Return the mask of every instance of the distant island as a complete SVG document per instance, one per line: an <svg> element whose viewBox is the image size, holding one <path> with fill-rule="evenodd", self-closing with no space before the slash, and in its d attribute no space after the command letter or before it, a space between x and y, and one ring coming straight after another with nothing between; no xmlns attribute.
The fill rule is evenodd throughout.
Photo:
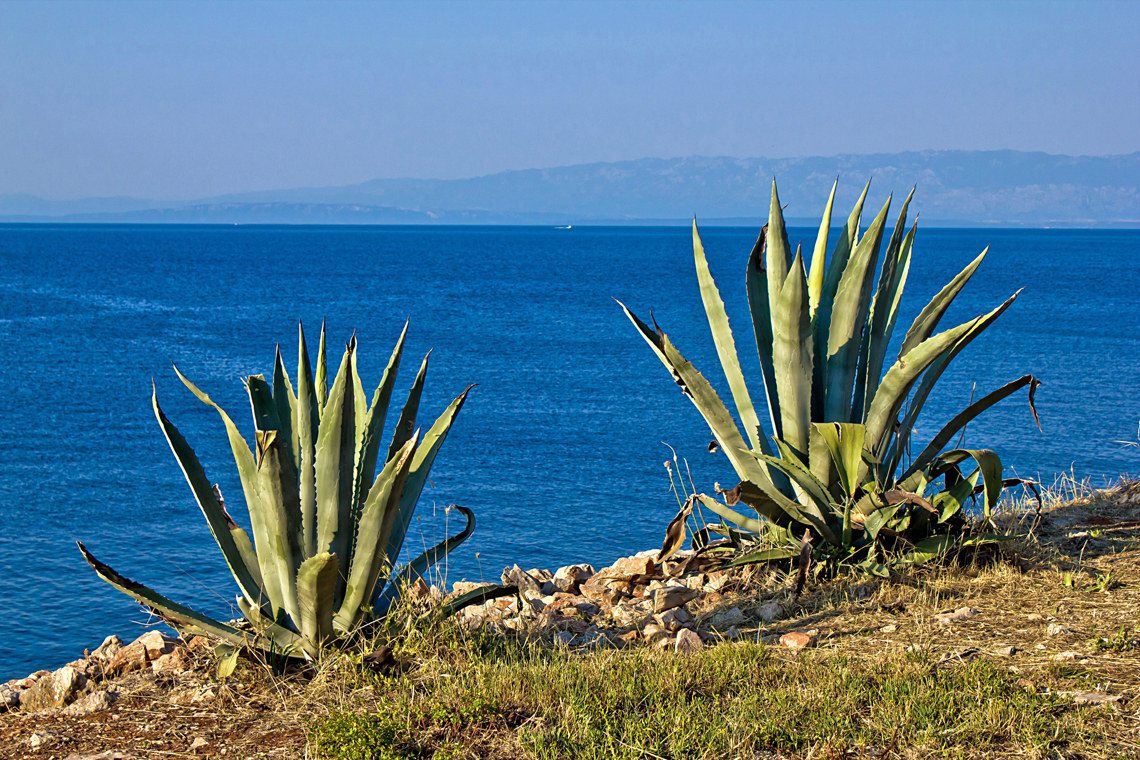
<svg viewBox="0 0 1140 760"><path fill-rule="evenodd" d="M922 151L918 152L781 159L712 157L658 158L501 172L467 179L378 179L350 186L260 191L185 201L161 201L122 197L56 201L18 194L0 195L0 222L291 224L679 224L696 216L706 224L754 224L766 218L770 181L776 178L792 224L818 218L833 183L838 176L840 206L847 208L871 177L873 207L889 192L903 196L916 184L915 206L926 226L1044 226L1140 227L1140 152L1117 156L1067 156L1015 151Z"/></svg>

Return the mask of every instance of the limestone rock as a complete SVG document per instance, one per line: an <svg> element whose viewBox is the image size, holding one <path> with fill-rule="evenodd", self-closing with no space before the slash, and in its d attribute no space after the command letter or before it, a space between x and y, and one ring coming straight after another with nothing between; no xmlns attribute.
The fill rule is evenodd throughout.
<svg viewBox="0 0 1140 760"><path fill-rule="evenodd" d="M173 653L182 643L180 639L167 637L155 630L144 634L128 645L119 649L106 666L106 672L113 676L146 668L149 664L163 655Z"/></svg>
<svg viewBox="0 0 1140 760"><path fill-rule="evenodd" d="M675 644L675 649L676 653L689 654L700 652L704 649L704 643L699 635L692 630L683 628L678 632Z"/></svg>
<svg viewBox="0 0 1140 760"><path fill-rule="evenodd" d="M98 691L89 694L76 701L64 710L64 714L79 717L106 710L110 708L119 696L117 692Z"/></svg>
<svg viewBox="0 0 1140 760"><path fill-rule="evenodd" d="M712 626L718 629L726 629L732 626L742 624L746 619L744 614L739 607L733 607L730 609L711 617L710 622Z"/></svg>
<svg viewBox="0 0 1140 760"><path fill-rule="evenodd" d="M559 645L565 646L569 646L575 637L575 633L567 630L568 631L559 631L554 636L554 642Z"/></svg>
<svg viewBox="0 0 1140 760"><path fill-rule="evenodd" d="M407 588L407 594L409 599L416 602L421 602L427 600L431 594L431 588L423 578L420 577Z"/></svg>
<svg viewBox="0 0 1140 760"><path fill-rule="evenodd" d="M684 607L676 607L668 610L655 616L660 626L671 633L673 633L684 627L691 625L692 620L691 616Z"/></svg>
<svg viewBox="0 0 1140 760"><path fill-rule="evenodd" d="M195 737L189 746L189 750L193 751L206 746L210 743L204 738L200 736L199 737Z"/></svg>
<svg viewBox="0 0 1140 760"><path fill-rule="evenodd" d="M631 630L616 636L613 640L614 644L620 647L627 647L635 645L639 641L640 637L639 633L635 630Z"/></svg>
<svg viewBox="0 0 1140 760"><path fill-rule="evenodd" d="M590 583L583 584L580 588L581 594L590 600L605 607L611 606L626 596L625 592L599 584L595 584L592 579Z"/></svg>
<svg viewBox="0 0 1140 760"><path fill-rule="evenodd" d="M679 607L698 597L699 591L682 587L669 587L653 592L654 612L662 613L668 610Z"/></svg>
<svg viewBox="0 0 1140 760"><path fill-rule="evenodd" d="M761 621L767 624L773 623L783 618L785 614L783 607L779 603L772 602L761 606L757 613Z"/></svg>
<svg viewBox="0 0 1140 760"><path fill-rule="evenodd" d="M737 640L740 636L740 632L735 626L731 626L725 633L725 637L731 640Z"/></svg>
<svg viewBox="0 0 1140 760"><path fill-rule="evenodd" d="M581 584L589 580L596 573L591 565L580 564L561 567L555 572L551 583L557 591L577 594Z"/></svg>
<svg viewBox="0 0 1140 760"><path fill-rule="evenodd" d="M953 623L973 617L979 614L978 610L968 607L962 607L952 612L947 612L939 613L934 617L940 625L948 626Z"/></svg>
<svg viewBox="0 0 1140 760"><path fill-rule="evenodd" d="M0 688L0 712L4 712L9 710L13 710L19 707L20 703L20 696L21 690L19 690L5 686Z"/></svg>
<svg viewBox="0 0 1140 760"><path fill-rule="evenodd" d="M535 578L515 564L513 567L505 568L500 579L504 585L513 585L517 587L521 593L525 594L529 593L541 596L542 584Z"/></svg>
<svg viewBox="0 0 1140 760"><path fill-rule="evenodd" d="M124 643L117 635L112 635L105 638L101 645L91 653L91 658L102 661L110 661L119 650L123 647Z"/></svg>
<svg viewBox="0 0 1140 760"><path fill-rule="evenodd" d="M1049 636L1058 636L1071 634L1072 630L1065 626L1058 623L1049 623L1046 630Z"/></svg>
<svg viewBox="0 0 1140 760"><path fill-rule="evenodd" d="M480 588L492 586L494 584L486 583L481 583L458 581L453 584L452 593L455 596L460 596Z"/></svg>
<svg viewBox="0 0 1140 760"><path fill-rule="evenodd" d="M616 574L629 575L652 575L656 574L656 566L653 560L650 556L632 556L617 560L609 570Z"/></svg>
<svg viewBox="0 0 1140 760"><path fill-rule="evenodd" d="M812 646L818 638L819 632L815 629L807 631L794 631L787 633L780 637L779 642L781 646L793 649L800 649Z"/></svg>
<svg viewBox="0 0 1140 760"><path fill-rule="evenodd" d="M175 649L172 653L159 656L158 658L151 662L152 671L156 674L163 672L181 673L189 669L190 662L186 654L187 649L179 647Z"/></svg>
<svg viewBox="0 0 1140 760"><path fill-rule="evenodd" d="M70 666L64 666L50 675L39 678L32 687L22 692L20 696L21 707L26 712L36 712L53 708L61 708L73 701L78 693L86 684L86 676Z"/></svg>
<svg viewBox="0 0 1140 760"><path fill-rule="evenodd" d="M138 756L125 751L113 750L109 750L100 753L87 755L72 754L67 756L64 760L141 760Z"/></svg>
<svg viewBox="0 0 1140 760"><path fill-rule="evenodd" d="M62 737L57 733L49 731L37 731L30 735L28 742L32 751L37 752L56 744L62 741Z"/></svg>
<svg viewBox="0 0 1140 760"><path fill-rule="evenodd" d="M654 623L650 623L643 628L642 633L648 643L653 643L665 638L669 638L670 634L662 627Z"/></svg>

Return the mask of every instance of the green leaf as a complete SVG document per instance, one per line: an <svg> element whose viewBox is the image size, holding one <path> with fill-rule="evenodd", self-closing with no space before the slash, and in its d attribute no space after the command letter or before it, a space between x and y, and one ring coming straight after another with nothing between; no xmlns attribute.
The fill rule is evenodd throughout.
<svg viewBox="0 0 1140 760"><path fill-rule="evenodd" d="M870 184L869 180L843 228L827 267L819 304L813 316L813 327L815 334L816 356L816 365L819 369L820 393L822 399L822 389L827 387L826 379L829 334L834 303L841 279L845 271L857 241L862 209Z"/></svg>
<svg viewBox="0 0 1140 760"><path fill-rule="evenodd" d="M775 181L773 179L768 226L766 237L767 255L766 259L769 302L773 304L777 303L780 291L789 272L792 256Z"/></svg>
<svg viewBox="0 0 1140 760"><path fill-rule="evenodd" d="M827 345L825 380L824 420L851 421L852 397L862 335L870 307L872 285L886 218L890 203L889 198L863 238L857 245L843 272L831 309Z"/></svg>
<svg viewBox="0 0 1140 760"><path fill-rule="evenodd" d="M299 322L297 408L297 430L299 454L299 496L301 505L304 558L316 555L316 486L315 457L319 426L320 411L302 325Z"/></svg>
<svg viewBox="0 0 1140 760"><path fill-rule="evenodd" d="M947 535L936 535L917 542L911 550L902 556L897 564L904 566L917 566L943 556L955 545L956 541L954 537Z"/></svg>
<svg viewBox="0 0 1140 760"><path fill-rule="evenodd" d="M218 658L217 677L220 680L225 680L234 672L241 649L239 648L222 645L229 651Z"/></svg>
<svg viewBox="0 0 1140 760"><path fill-rule="evenodd" d="M711 275L694 218L692 230L695 264L702 299L714 342L739 415L752 448L760 448L760 441L765 438L742 373L734 340L723 301Z"/></svg>
<svg viewBox="0 0 1140 760"><path fill-rule="evenodd" d="M262 504L257 477L257 467L252 451L227 413L200 390L174 366L174 370L181 381L199 400L217 411L226 427L228 438L240 478L254 536L254 545L258 550L273 546L269 522ZM280 586L278 573L267 574L261 570L263 589L270 601L275 617L283 607L284 590ZM258 553L259 565L261 559Z"/></svg>
<svg viewBox="0 0 1140 760"><path fill-rule="evenodd" d="M192 632L214 637L236 646L244 646L250 643L248 637L237 629L196 612L189 608L174 602L141 584L130 580L116 572L109 566L101 562L88 552L82 542L76 542L84 558L100 577L118 590L153 610L157 615L180 631Z"/></svg>
<svg viewBox="0 0 1140 760"><path fill-rule="evenodd" d="M861 486L860 471L863 466L863 450L866 433L865 426L852 423L816 423L815 427L825 442L838 472L840 483L847 498L853 498L857 490Z"/></svg>
<svg viewBox="0 0 1140 760"><path fill-rule="evenodd" d="M968 477L959 481L949 488L935 495L932 502L939 515L938 524L943 523L960 512L966 501L973 493L981 474L981 470L977 470Z"/></svg>
<svg viewBox="0 0 1140 760"><path fill-rule="evenodd" d="M907 333L900 347L899 356L902 357L933 334L939 321L954 299L973 275L984 259L988 251L988 247L968 265L929 302L915 319Z"/></svg>
<svg viewBox="0 0 1140 760"><path fill-rule="evenodd" d="M269 601L262 586L261 573L247 535L234 521L218 498L193 450L176 428L163 413L158 403L156 390L152 383L152 407L169 445L206 519L210 529L240 589L250 603L259 607Z"/></svg>
<svg viewBox="0 0 1140 760"><path fill-rule="evenodd" d="M301 517L297 474L293 468L291 452L287 448L279 430L258 430L256 434L258 445L258 479L261 507L264 512L271 544L262 547L257 554L263 577L277 574L282 594L282 605L295 626L299 613L295 582L296 573L303 560Z"/></svg>
<svg viewBox="0 0 1140 760"><path fill-rule="evenodd" d="M387 539L386 556L390 562L396 562L400 554L416 506L429 477L432 465L468 395L475 386L471 385L466 388L445 410L435 421L426 434L420 439L420 443L415 450L411 463L411 469L403 488L395 521Z"/></svg>
<svg viewBox="0 0 1140 760"><path fill-rule="evenodd" d="M780 291L772 316L774 342L773 347L773 359L778 390L783 434L779 437L794 449L800 457L806 458L809 450L811 417L811 397L813 366L813 338L807 302L808 295L802 258L798 251L789 273Z"/></svg>
<svg viewBox="0 0 1140 760"><path fill-rule="evenodd" d="M316 448L317 552L336 554L346 569L351 566L352 510L354 463L356 444L354 390L352 386L350 350L346 349L323 411ZM343 591L343 581L338 588L338 604Z"/></svg>
<svg viewBox="0 0 1140 760"><path fill-rule="evenodd" d="M944 453L931 461L929 479L934 480L934 473L943 472L948 468L968 459L974 459L983 476L985 517L988 521L991 516L991 511L1000 499L1003 488L1002 474L1003 468L1000 458L994 451L986 449L979 450L955 449Z"/></svg>
<svg viewBox="0 0 1140 760"><path fill-rule="evenodd" d="M764 534L766 530L765 523L758 519L745 517L729 507L704 494L698 494L698 498L703 505L722 518L731 522L745 530L757 534Z"/></svg>
<svg viewBox="0 0 1140 760"><path fill-rule="evenodd" d="M367 490L374 479L376 466L388 409L396 379L409 324L406 322L386 367L380 383L373 395L372 403L365 416L362 430L361 443L355 466L354 503L362 505L367 495Z"/></svg>
<svg viewBox="0 0 1140 760"><path fill-rule="evenodd" d="M434 614L437 619L445 620L468 606L480 604L499 598L517 595L519 591L516 586L506 585L491 585L476 588L444 603Z"/></svg>
<svg viewBox="0 0 1140 760"><path fill-rule="evenodd" d="M993 323L1015 300L1021 291L1019 290L997 308L974 321L969 329L930 365L910 400L908 412L898 427L895 439L886 452L880 452L889 464L891 473L895 470L907 445L913 428L929 394L940 377L955 357L971 342ZM908 474L925 467L925 463L916 459L907 469Z"/></svg>
<svg viewBox="0 0 1140 760"><path fill-rule="evenodd" d="M329 641L333 635L333 619L334 599L338 576L338 561L336 556L328 553L320 553L306 560L299 568L296 581L298 598L300 609L300 625L301 633L305 641L318 649Z"/></svg>
<svg viewBox="0 0 1140 760"><path fill-rule="evenodd" d="M323 319L319 344L315 384L319 411L323 419L323 417L329 394L327 370L326 329L325 321Z"/></svg>
<svg viewBox="0 0 1140 760"><path fill-rule="evenodd" d="M864 522L864 529L873 541L877 540L878 532L893 519L900 509L902 509L906 504L899 504L883 507L872 512L867 516Z"/></svg>
<svg viewBox="0 0 1140 760"><path fill-rule="evenodd" d="M858 374L854 399L860 421L870 405L877 385L881 377L885 354L893 333L909 268L910 256L915 229L904 236L909 205L914 193L913 188L902 208L883 263L879 283L872 302L868 326L864 333L867 352L862 356L863 366Z"/></svg>
<svg viewBox="0 0 1140 760"><path fill-rule="evenodd" d="M398 513L398 507L410 469L418 438L414 435L395 456L389 460L373 484L364 503L357 528L355 549L351 566L346 568L347 584L343 600L333 622L340 631L352 631L359 621L362 606L366 600L371 599L375 585L385 564L393 562L396 558L387 556L385 550Z"/></svg>
<svg viewBox="0 0 1140 760"><path fill-rule="evenodd" d="M432 547L394 572L383 589L378 583L373 605L374 609L385 609L400 595L400 589L413 580L424 575L430 567L439 561L469 538L475 527L474 513L468 508L453 504L450 508L456 509L465 516L467 522L463 530Z"/></svg>
<svg viewBox="0 0 1140 760"><path fill-rule="evenodd" d="M838 181L837 177L832 189L824 212L813 252L808 279L809 307L813 320L819 305L824 285L826 251L830 228L833 207Z"/></svg>
<svg viewBox="0 0 1140 760"><path fill-rule="evenodd" d="M1018 379L1010 382L975 402L957 415L941 430L914 460L908 471L925 468L963 427L989 408L1026 385L1030 386L1029 397L1030 407L1036 422L1037 416L1033 400L1034 393L1040 382L1032 375L1026 375Z"/></svg>
<svg viewBox="0 0 1140 760"><path fill-rule="evenodd" d="M430 354L430 350L422 361L406 402L402 410L400 418L396 426L385 462L393 458L396 454L412 436L420 400L424 386Z"/></svg>
<svg viewBox="0 0 1140 760"><path fill-rule="evenodd" d="M298 432L294 422L297 416L297 400L289 377L283 363L279 343L276 350L272 395L277 409L277 414L283 438L288 444L293 460L294 470L298 470L300 465L300 456Z"/></svg>
<svg viewBox="0 0 1140 760"><path fill-rule="evenodd" d="M746 289L749 307L765 388L770 417L776 437L782 437L782 426L780 416L778 392L773 361L773 334L767 275L764 263L767 229L766 224L762 229L750 254L746 272ZM758 448L764 453L771 455L772 451L765 436L761 434ZM669 366L662 353L661 359ZM640 321L631 315L636 324Z"/></svg>

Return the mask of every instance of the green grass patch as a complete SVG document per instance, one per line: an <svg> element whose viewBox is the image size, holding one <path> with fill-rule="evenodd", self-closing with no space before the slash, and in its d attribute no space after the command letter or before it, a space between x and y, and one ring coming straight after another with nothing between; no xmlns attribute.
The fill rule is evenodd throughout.
<svg viewBox="0 0 1140 760"><path fill-rule="evenodd" d="M738 758L768 751L792 755L839 756L851 750L872 751L917 748L924 753L952 757L1048 753L1051 749L1092 740L1089 721L1054 697L1027 693L1008 670L985 661L943 668L923 656L899 655L862 659L818 650L793 657L758 645L720 646L690 657L641 649L578 654L522 645L490 646L477 640L447 645L439 658L396 679L365 678L354 693L369 696L310 725L309 739L320 757L356 760L469 757L606 758Z"/></svg>

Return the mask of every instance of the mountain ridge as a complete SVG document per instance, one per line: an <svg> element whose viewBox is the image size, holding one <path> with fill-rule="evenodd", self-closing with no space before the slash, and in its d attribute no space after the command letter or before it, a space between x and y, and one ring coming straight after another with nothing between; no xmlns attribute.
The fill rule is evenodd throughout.
<svg viewBox="0 0 1140 760"><path fill-rule="evenodd" d="M870 206L881 205L888 192L905 193L917 186L912 207L929 222L1047 225L1140 224L1140 151L1118 156L1072 156L1006 151L919 151L778 159L717 157L653 158L507 171L464 179L375 179L353 185L234 193L182 202L123 197L50 202L25 195L0 195L0 221L120 222L263 223L449 224L680 221L697 217L751 219L765 217L772 178L776 178L789 217L817 219L838 176L837 208L846 211L871 178Z"/></svg>

